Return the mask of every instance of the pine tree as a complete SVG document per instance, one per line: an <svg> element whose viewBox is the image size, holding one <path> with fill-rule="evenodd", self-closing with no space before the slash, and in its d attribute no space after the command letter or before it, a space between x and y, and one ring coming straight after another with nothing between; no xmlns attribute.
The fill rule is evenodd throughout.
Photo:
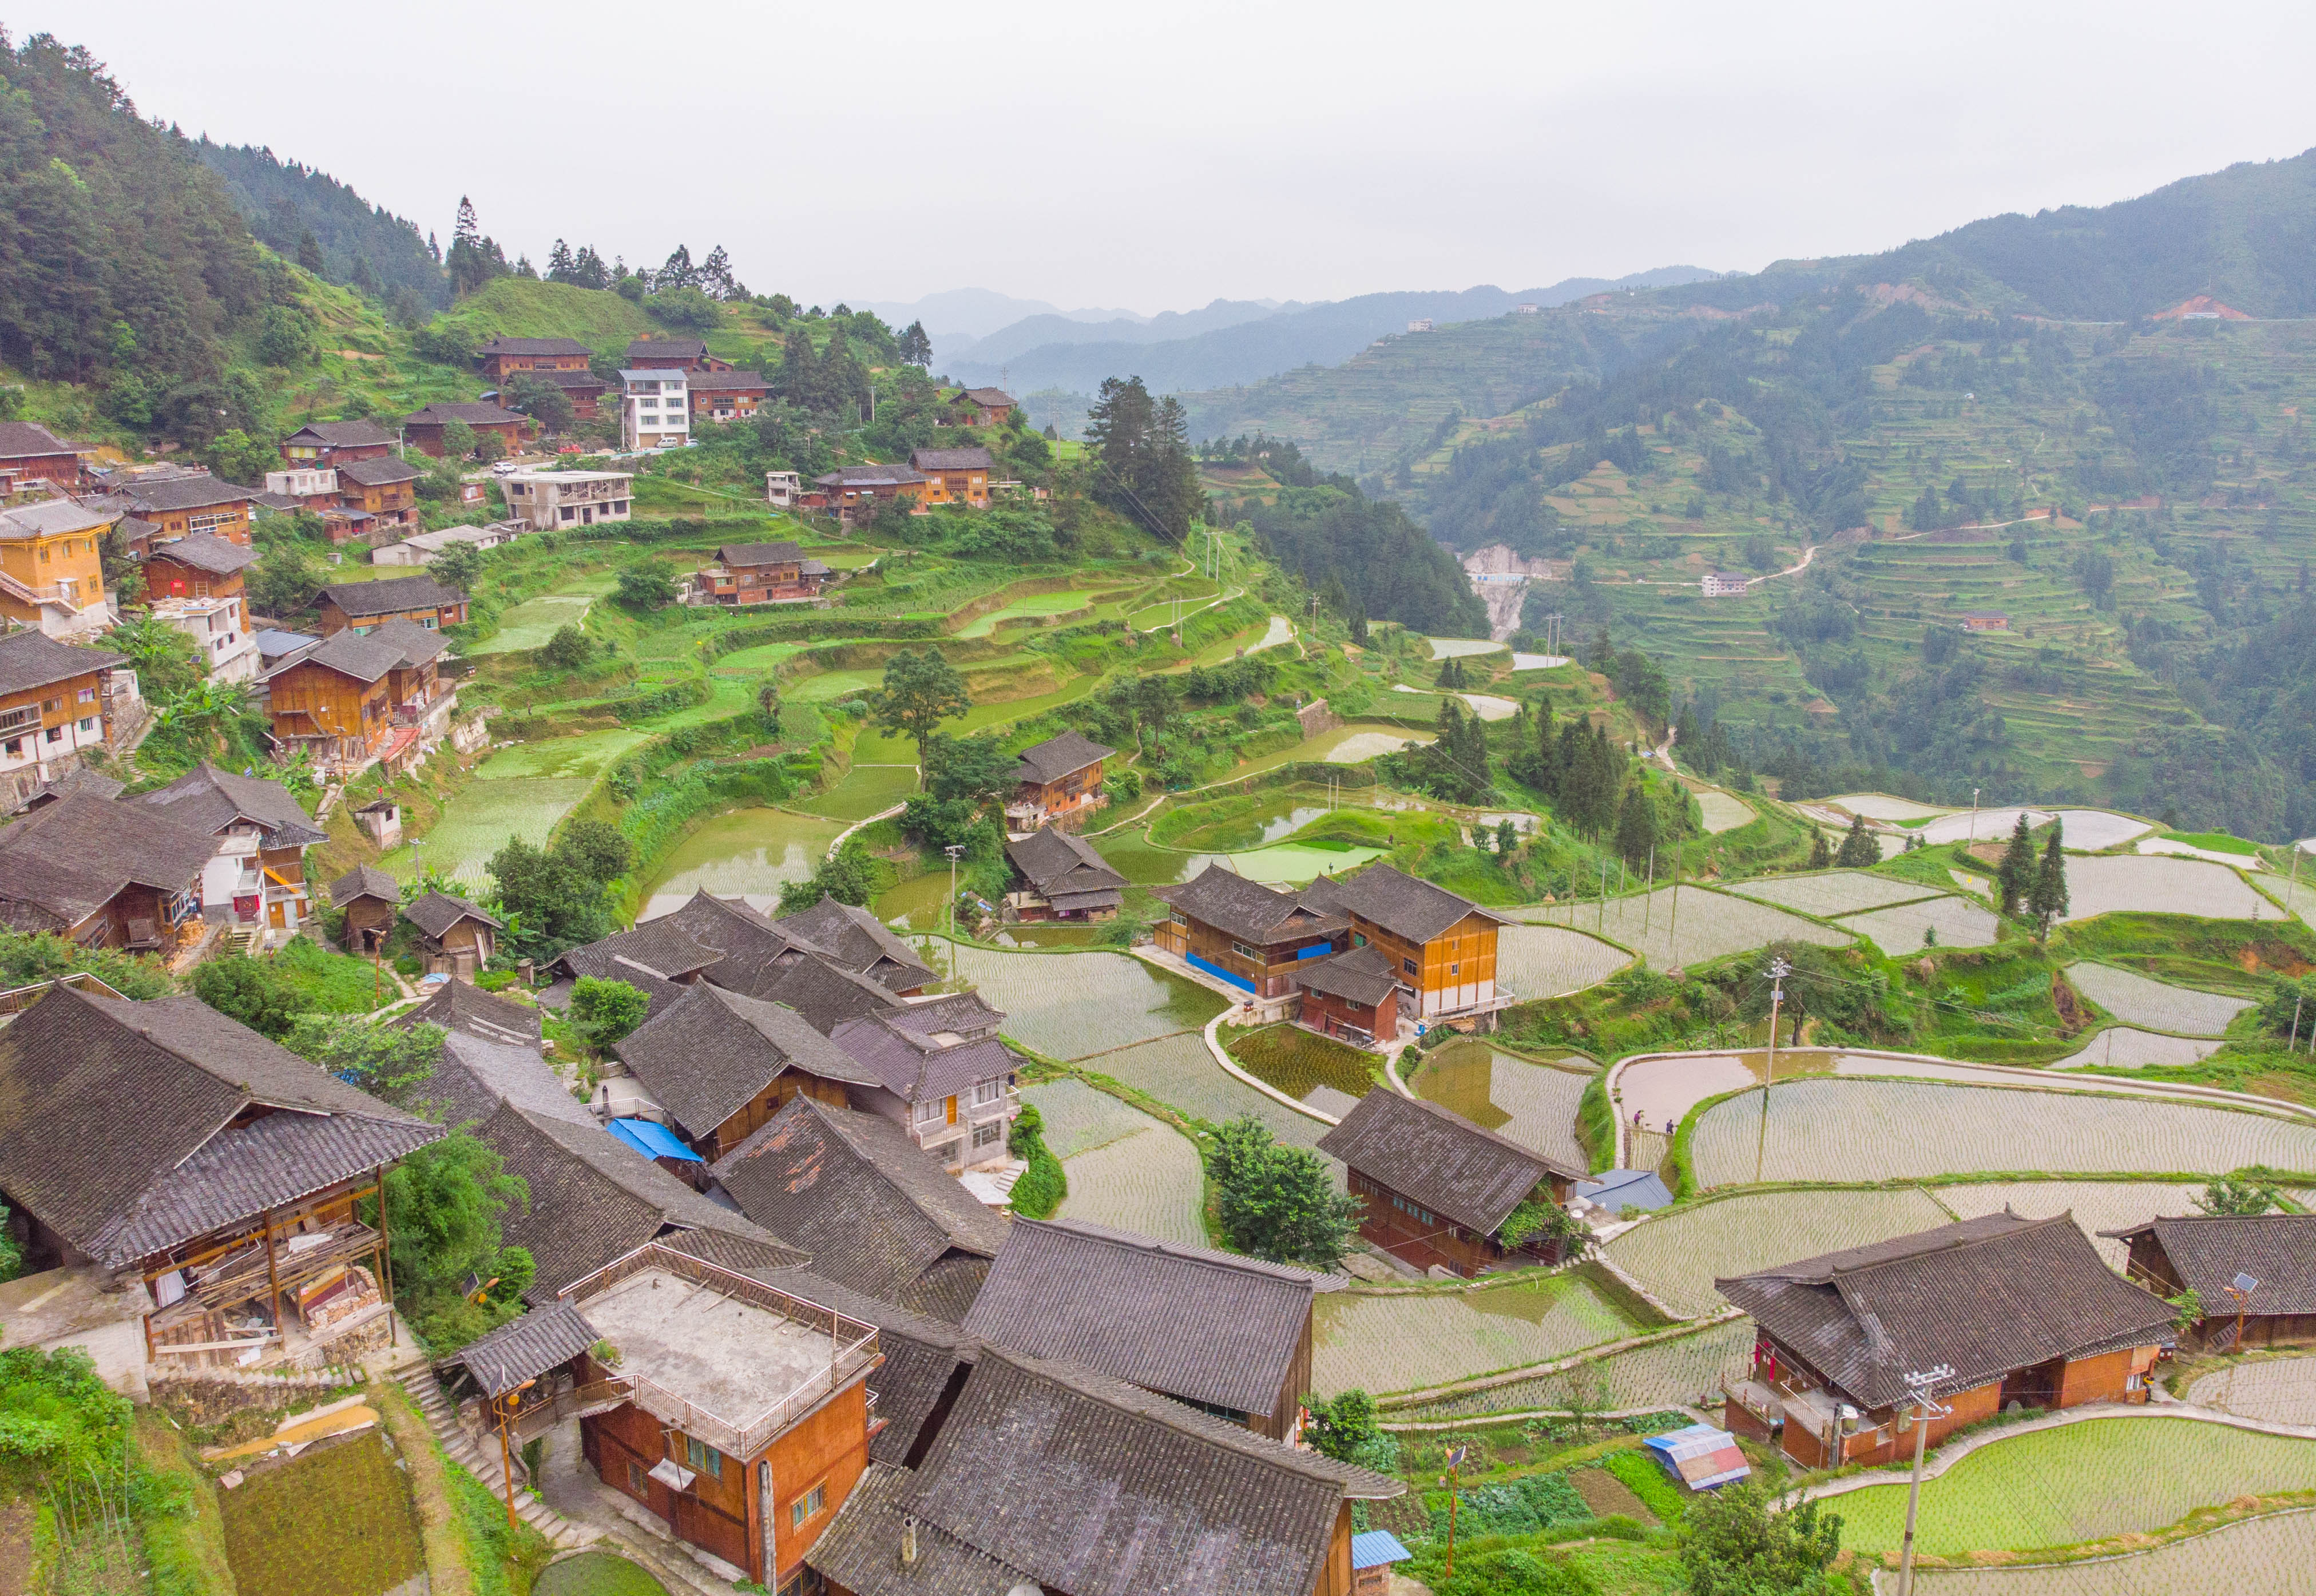
<svg viewBox="0 0 2316 1596"><path fill-rule="evenodd" d="M723 245L716 245L694 275L694 284L718 299L729 299L736 297L737 285L731 269L728 254Z"/></svg>
<svg viewBox="0 0 2316 1596"><path fill-rule="evenodd" d="M2029 834L2029 825L2025 814L2021 813L2018 817L1997 875L2001 914L2007 916L2017 914L2033 881L2035 870L2035 855Z"/></svg>
<svg viewBox="0 0 2316 1596"><path fill-rule="evenodd" d="M1657 841L1654 808L1643 788L1636 783L1626 791L1618 815L1616 834L1616 843L1618 853L1630 864L1639 864L1649 856Z"/></svg>
<svg viewBox="0 0 2316 1596"><path fill-rule="evenodd" d="M699 274L692 263L687 245L679 245L654 276L651 286L655 292L664 292L685 287L699 286Z"/></svg>
<svg viewBox="0 0 2316 1596"><path fill-rule="evenodd" d="M575 275L575 264L574 256L566 241L558 236L550 251L547 275L548 281L562 283L574 282Z"/></svg>
<svg viewBox="0 0 2316 1596"><path fill-rule="evenodd" d="M913 321L901 334L897 341L898 353L904 363L922 368L929 367L932 354L930 338L921 320ZM1046 434L1050 439L1056 434L1049 425Z"/></svg>
<svg viewBox="0 0 2316 1596"><path fill-rule="evenodd" d="M815 355L808 334L799 328L792 328L786 335L778 379L781 397L802 410L813 408L818 379Z"/></svg>
<svg viewBox="0 0 2316 1596"><path fill-rule="evenodd" d="M2027 898L2029 910L2037 921L2037 936L2047 937L2052 923L2065 914L2070 905L2061 823L2054 820Z"/></svg>
<svg viewBox="0 0 2316 1596"><path fill-rule="evenodd" d="M575 258L571 280L576 286L602 290L610 286L611 274L592 245L582 245Z"/></svg>
<svg viewBox="0 0 2316 1596"><path fill-rule="evenodd" d="M1876 840L1866 831L1864 816L1854 816L1849 829L1834 858L1834 864L1846 869L1862 869L1880 862L1880 850Z"/></svg>
<svg viewBox="0 0 2316 1596"><path fill-rule="evenodd" d="M1806 868L1813 869L1827 868L1831 864L1831 853L1822 831L1813 830L1812 849L1808 858Z"/></svg>
<svg viewBox="0 0 2316 1596"><path fill-rule="evenodd" d="M321 248L312 231L305 230L299 236L297 252L298 263L300 268L316 276L324 276L325 265Z"/></svg>

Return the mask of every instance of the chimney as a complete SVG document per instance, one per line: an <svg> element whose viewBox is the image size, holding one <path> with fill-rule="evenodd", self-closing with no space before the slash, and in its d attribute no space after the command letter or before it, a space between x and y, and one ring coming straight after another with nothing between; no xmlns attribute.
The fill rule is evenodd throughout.
<svg viewBox="0 0 2316 1596"><path fill-rule="evenodd" d="M913 1514L904 1517L900 1557L903 1565L913 1565L917 1560L917 1539L918 1520Z"/></svg>

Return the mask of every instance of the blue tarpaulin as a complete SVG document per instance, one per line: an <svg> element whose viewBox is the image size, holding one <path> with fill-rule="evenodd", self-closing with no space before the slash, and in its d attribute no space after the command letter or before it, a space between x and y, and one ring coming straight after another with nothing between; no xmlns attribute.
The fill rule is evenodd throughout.
<svg viewBox="0 0 2316 1596"><path fill-rule="evenodd" d="M1412 1558L1412 1554L1388 1530L1371 1530L1354 1534L1351 1544L1352 1564L1355 1572Z"/></svg>
<svg viewBox="0 0 2316 1596"><path fill-rule="evenodd" d="M1296 955L1297 961L1330 956L1336 951L1332 943L1323 943L1310 946L1297 950Z"/></svg>
<svg viewBox="0 0 2316 1596"><path fill-rule="evenodd" d="M1244 977L1197 955L1187 955L1188 962L1194 967L1220 978L1252 994L1256 990L1253 984Z"/></svg>
<svg viewBox="0 0 2316 1596"><path fill-rule="evenodd" d="M704 1161L664 1127L654 1121L638 1118L610 1119L607 1125L609 1131L648 1158L669 1158L695 1162Z"/></svg>

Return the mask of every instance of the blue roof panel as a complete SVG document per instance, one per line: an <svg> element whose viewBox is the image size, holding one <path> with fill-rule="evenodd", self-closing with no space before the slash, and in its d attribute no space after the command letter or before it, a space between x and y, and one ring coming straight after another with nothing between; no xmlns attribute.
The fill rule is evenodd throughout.
<svg viewBox="0 0 2316 1596"><path fill-rule="evenodd" d="M646 1157L676 1159L693 1162L705 1162L664 1127L654 1121L638 1118L611 1119L607 1123L607 1129Z"/></svg>
<svg viewBox="0 0 2316 1596"><path fill-rule="evenodd" d="M1411 1558L1412 1554L1389 1530L1373 1530L1354 1534L1351 1545L1352 1563L1355 1572Z"/></svg>

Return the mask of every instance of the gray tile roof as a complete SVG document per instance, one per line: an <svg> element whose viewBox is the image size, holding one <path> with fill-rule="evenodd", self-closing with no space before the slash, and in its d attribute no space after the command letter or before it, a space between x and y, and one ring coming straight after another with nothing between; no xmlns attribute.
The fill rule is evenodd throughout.
<svg viewBox="0 0 2316 1596"><path fill-rule="evenodd" d="M1329 934L1348 928L1348 918L1311 903L1309 895L1279 891L1251 880L1217 863L1209 863L1198 876L1180 885L1154 888L1154 894L1190 918L1253 944L1263 945L1294 937Z"/></svg>
<svg viewBox="0 0 2316 1596"><path fill-rule="evenodd" d="M1476 914L1501 924L1505 917L1450 892L1385 864L1376 862L1351 876L1332 878L1338 898L1350 912L1419 945L1441 935L1468 915Z"/></svg>
<svg viewBox="0 0 2316 1596"><path fill-rule="evenodd" d="M435 402L408 415L403 420L405 425L438 425L455 420L472 425L493 424L512 422L527 424L528 418L521 414L495 405L478 402Z"/></svg>
<svg viewBox="0 0 2316 1596"><path fill-rule="evenodd" d="M1291 976L1296 984L1307 989L1340 996L1368 1008L1378 1004L1400 985L1399 973L1390 958L1372 944L1328 957L1306 959L1296 964Z"/></svg>
<svg viewBox="0 0 2316 1596"><path fill-rule="evenodd" d="M391 1021L399 1028L427 1022L490 1041L526 1046L536 1053L542 1039L542 1018L538 1009L501 996L468 983L453 980L440 986L428 998Z"/></svg>
<svg viewBox="0 0 2316 1596"><path fill-rule="evenodd" d="M814 478L815 486L829 489L871 486L906 486L922 483L925 479L921 474L904 466L883 464L868 464L843 468Z"/></svg>
<svg viewBox="0 0 2316 1596"><path fill-rule="evenodd" d="M11 458L76 453L75 446L58 439L45 427L34 422L0 422L0 458Z"/></svg>
<svg viewBox="0 0 2316 1596"><path fill-rule="evenodd" d="M736 369L729 371L705 371L692 374L687 383L688 390L695 394L722 391L768 391L770 386L765 377L759 372Z"/></svg>
<svg viewBox="0 0 2316 1596"><path fill-rule="evenodd" d="M1021 751L1016 780L1046 783L1058 780L1071 773L1115 754L1116 750L1099 745L1073 728Z"/></svg>
<svg viewBox="0 0 2316 1596"><path fill-rule="evenodd" d="M1554 1160L1478 1126L1443 1107L1381 1086L1370 1090L1317 1144L1321 1150L1468 1229L1492 1235L1519 1203L1553 1172L1572 1180L1589 1172Z"/></svg>
<svg viewBox="0 0 2316 1596"><path fill-rule="evenodd" d="M1318 1289L1340 1287L1341 1278L1218 1252L1171 1244L1077 1221L1017 1220L964 1326L984 1340L1038 1357L1065 1359L1169 1395L1267 1417L1278 1407L1291 1378Z"/></svg>
<svg viewBox="0 0 2316 1596"><path fill-rule="evenodd" d="M1010 406L1015 404L1014 399L1002 389L984 387L966 388L956 398L984 406Z"/></svg>
<svg viewBox="0 0 2316 1596"><path fill-rule="evenodd" d="M249 821L262 826L263 845L270 847L306 847L326 841L326 832L314 822L282 782L225 772L206 761L178 780L136 800L160 808L171 817L215 836L237 821Z"/></svg>
<svg viewBox="0 0 2316 1596"><path fill-rule="evenodd" d="M115 798L125 790L125 783L101 774L84 765L76 765L60 776L39 787L19 807L19 810L40 807L74 796L87 796L101 799Z"/></svg>
<svg viewBox="0 0 2316 1596"><path fill-rule="evenodd" d="M531 370L510 374L509 385L524 379L567 390L582 391L592 390L600 395L612 385L589 370Z"/></svg>
<svg viewBox="0 0 2316 1596"><path fill-rule="evenodd" d="M800 547L792 540L723 545L717 551L717 558L726 566L744 567L800 563L804 557Z"/></svg>
<svg viewBox="0 0 2316 1596"><path fill-rule="evenodd" d="M392 876L373 865L361 864L333 882L329 887L332 907L342 908L361 896L377 897L399 906L401 884Z"/></svg>
<svg viewBox="0 0 2316 1596"><path fill-rule="evenodd" d="M1109 866L1092 847L1073 834L1046 827L1006 846L1008 859L1039 894L1058 905L1064 897L1087 907L1113 906L1122 902L1125 877Z"/></svg>
<svg viewBox="0 0 2316 1596"><path fill-rule="evenodd" d="M910 465L918 471L988 470L993 468L993 457L987 449L977 447L943 449L925 448L912 450Z"/></svg>
<svg viewBox="0 0 2316 1596"><path fill-rule="evenodd" d="M1037 1583L1028 1573L982 1553L933 1523L916 1521L916 1561L904 1565L897 1555L911 1515L900 1500L914 1483L911 1470L877 1457L876 1442L871 1443L872 1463L856 1482L841 1510L805 1555L806 1563L854 1596L999 1596Z"/></svg>
<svg viewBox="0 0 2316 1596"><path fill-rule="evenodd" d="M371 421L358 419L307 424L289 438L310 437L333 448L366 447L394 444L395 435Z"/></svg>
<svg viewBox="0 0 2316 1596"><path fill-rule="evenodd" d="M1405 1493L1401 1482L1290 1448L1084 1368L987 1345L914 1476L895 1495L902 1508L982 1553L1072 1596L1305 1596L1316 1587L1346 1499L1385 1500Z"/></svg>
<svg viewBox="0 0 2316 1596"><path fill-rule="evenodd" d="M463 595L426 575L400 577L328 584L320 590L316 602L333 602L348 616L359 618L455 605L465 602Z"/></svg>
<svg viewBox="0 0 2316 1596"><path fill-rule="evenodd" d="M152 550L153 557L164 558L194 569L221 575L232 575L255 564L259 557L257 551L208 532L192 534L161 545Z"/></svg>
<svg viewBox="0 0 2316 1596"><path fill-rule="evenodd" d="M885 1427L870 1439L869 1452L873 1460L895 1465L909 1465L931 1438L931 1427L979 1354L979 1341L953 1324L845 1287L813 1268L746 1271L768 1284L877 1328L884 1363L868 1378L868 1388L877 1397L876 1416Z"/></svg>
<svg viewBox="0 0 2316 1596"><path fill-rule="evenodd" d="M383 486L416 480L423 475L417 468L389 455L339 463L334 468L341 479L363 486Z"/></svg>
<svg viewBox="0 0 2316 1596"><path fill-rule="evenodd" d="M2206 1315L2216 1318L2233 1315L2238 1304L2226 1289L2241 1273L2252 1276L2260 1284L2246 1295L2243 1310L2251 1315L2316 1315L2316 1214L2278 1214L2257 1216L2193 1216L2161 1217L2127 1230L2101 1233L2127 1239L2152 1234L2183 1285L2197 1290Z"/></svg>
<svg viewBox="0 0 2316 1596"><path fill-rule="evenodd" d="M0 693L11 693L64 682L127 664L127 656L109 650L78 646L61 642L33 628L0 635Z"/></svg>
<svg viewBox="0 0 2316 1596"><path fill-rule="evenodd" d="M109 527L122 517L120 509L94 509L67 499L52 499L0 511L0 541L86 531L92 532Z"/></svg>
<svg viewBox="0 0 2316 1596"><path fill-rule="evenodd" d="M86 501L92 504L122 510L140 516L254 502L260 490L236 485L209 475L174 477L117 482L103 495Z"/></svg>
<svg viewBox="0 0 2316 1596"><path fill-rule="evenodd" d="M462 919L471 918L496 930L504 930L501 922L468 900L438 891L430 891L402 909L403 916L419 928L428 937L439 940Z"/></svg>
<svg viewBox="0 0 2316 1596"><path fill-rule="evenodd" d="M592 1116L545 1060L535 1041L482 1037L471 1030L450 1030L431 1076L399 1094L411 1105L441 1124L455 1127L486 1119L503 1104L511 1104L530 1114L599 1129ZM399 1027L411 1018L404 1015L395 1022Z"/></svg>
<svg viewBox="0 0 2316 1596"><path fill-rule="evenodd" d="M848 905L824 895L816 905L779 917L774 923L785 932L806 941L842 966L900 993L910 991L935 978L913 948L891 932L870 910Z"/></svg>
<svg viewBox="0 0 2316 1596"><path fill-rule="evenodd" d="M132 883L172 895L188 891L218 847L211 834L129 801L108 800L83 794L42 806L0 829L0 921L23 931L66 931L90 916Z"/></svg>
<svg viewBox="0 0 2316 1596"><path fill-rule="evenodd" d="M630 342L626 352L627 359L673 357L699 359L707 355L707 346L702 339L685 337L639 337Z"/></svg>
<svg viewBox="0 0 2316 1596"><path fill-rule="evenodd" d="M587 345L574 339L564 337L521 337L495 336L477 349L477 356L505 355L531 356L574 355L592 357L593 351Z"/></svg>
<svg viewBox="0 0 2316 1596"><path fill-rule="evenodd" d="M2112 1272L2069 1214L2037 1221L2006 1211L1715 1282L1724 1296L1858 1406L1870 1411L1908 1399L1904 1373L1945 1364L1955 1371L1941 1390L1964 1390L2051 1359L2078 1359L2127 1348L2169 1343L2175 1312L2162 1299Z"/></svg>
<svg viewBox="0 0 2316 1596"><path fill-rule="evenodd" d="M348 629L333 633L320 641L281 657L264 674L265 681L308 664L325 669L367 685L383 679L398 668L404 668L405 649L390 637L361 634Z"/></svg>
<svg viewBox="0 0 2316 1596"><path fill-rule="evenodd" d="M828 1035L842 1021L901 1005L889 989L816 953L805 953L782 970L756 994L765 1001L784 1004L800 1013L815 1030ZM713 973L707 978L714 985Z"/></svg>
<svg viewBox="0 0 2316 1596"><path fill-rule="evenodd" d="M652 1096L694 1142L704 1142L726 1120L762 1092L776 1078L791 1068L821 1079L871 1084L877 1078L793 1010L698 982L681 988L674 1001L655 1008L645 1022L616 1046L615 1051Z"/></svg>
<svg viewBox="0 0 2316 1596"><path fill-rule="evenodd" d="M760 997L770 996L767 989L806 952L821 950L800 932L778 924L738 899L718 899L702 888L677 910L646 923L673 925L724 956L703 976L727 989Z"/></svg>
<svg viewBox="0 0 2316 1596"><path fill-rule="evenodd" d="M840 1022L832 1033L833 1039L873 1074L885 1087L909 1102L945 1098L969 1091L977 1082L1003 1077L1020 1067L1019 1061L994 1034L946 1042L904 1027L924 1020L909 1012L911 1004Z"/></svg>
<svg viewBox="0 0 2316 1596"><path fill-rule="evenodd" d="M893 1120L823 1103L800 1094L711 1169L748 1217L811 1253L814 1271L842 1286L951 1322L963 1316L992 1257L1005 1242L1007 1221L974 1198Z"/></svg>
<svg viewBox="0 0 2316 1596"><path fill-rule="evenodd" d="M106 1267L117 1267L397 1158L442 1132L341 1082L188 995L133 1003L58 987L0 1032L0 1183L12 1200ZM238 1129L227 1128L238 1114L257 1106L279 1109Z"/></svg>
<svg viewBox="0 0 2316 1596"><path fill-rule="evenodd" d="M486 1397L495 1398L589 1351L601 1338L575 1305L558 1302L527 1313L477 1339L444 1360L444 1365L462 1367Z"/></svg>
<svg viewBox="0 0 2316 1596"><path fill-rule="evenodd" d="M685 928L664 918L645 923L594 942L568 950L555 961L575 976L592 976L600 979L627 979L637 974L665 983L681 982L720 960L721 953L700 943Z"/></svg>

